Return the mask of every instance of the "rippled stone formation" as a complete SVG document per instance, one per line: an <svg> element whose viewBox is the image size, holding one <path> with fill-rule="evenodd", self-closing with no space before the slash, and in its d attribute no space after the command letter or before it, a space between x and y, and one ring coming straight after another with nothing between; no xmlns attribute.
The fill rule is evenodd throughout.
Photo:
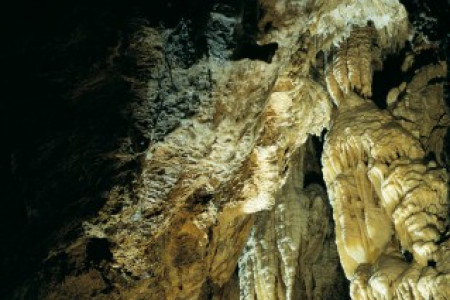
<svg viewBox="0 0 450 300"><path fill-rule="evenodd" d="M5 147L6 201L12 208L2 208L2 246L0 250L1 295L8 299L192 299L209 300L384 299L450 299L450 250L448 212L448 163L450 159L447 133L450 122L447 105L448 71L444 53L450 41L448 22L436 6L444 0L428 1L368 0L194 0L190 1L160 0L121 4L78 3L72 6L51 1L30 5L34 12L25 14L19 4L11 18L18 26L1 57L13 96L5 105Z"/></svg>

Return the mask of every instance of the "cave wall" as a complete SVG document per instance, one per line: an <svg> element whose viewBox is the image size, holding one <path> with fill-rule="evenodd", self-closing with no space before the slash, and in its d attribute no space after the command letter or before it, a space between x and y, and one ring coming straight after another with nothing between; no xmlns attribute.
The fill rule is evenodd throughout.
<svg viewBox="0 0 450 300"><path fill-rule="evenodd" d="M331 150L341 110L363 99L376 102L355 110L365 110L398 118L403 131L418 132L423 154L408 158L435 162L446 183L444 168L448 166L448 138L444 139L447 126L444 85L449 81L445 62L450 29L445 21L446 1L428 2L404 1L406 11L398 1L295 1L283 0L209 1L138 1L126 4L78 2L19 2L10 4L2 21L15 25L3 36L10 43L0 54L9 80L3 82L8 97L3 108L4 145L2 159L5 192L1 220L1 246L2 290L5 299L283 299L348 299L348 283L337 259L345 260L339 245L339 232L333 232L339 216L326 167L323 176L320 161L323 141ZM359 290L372 292L367 271L363 281L352 282L352 297L358 300ZM445 250L438 260L438 274L447 274ZM422 97L405 101L405 90L420 89ZM401 64L388 61L392 60L419 62L402 73ZM440 222L440 249L445 249L445 221ZM342 62L351 68L354 75L344 76ZM416 74L430 65L423 80ZM378 258L371 249L371 264ZM417 105L412 112L402 108ZM423 99L435 99L425 106ZM382 254L385 246L376 243Z"/></svg>

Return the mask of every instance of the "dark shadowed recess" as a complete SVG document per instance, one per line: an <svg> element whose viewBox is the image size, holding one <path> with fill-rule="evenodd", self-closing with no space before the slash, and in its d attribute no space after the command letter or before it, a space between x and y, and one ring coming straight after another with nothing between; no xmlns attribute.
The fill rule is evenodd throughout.
<svg viewBox="0 0 450 300"><path fill-rule="evenodd" d="M444 0L423 1L415 0L401 0L400 2L405 6L409 13L409 18L412 23L432 41L440 41L440 58L446 58L448 65L450 62L450 50L449 46L450 42L450 24L449 20L450 12L450 0ZM450 105L450 99L447 91L446 96L447 105ZM446 89L448 90L448 79ZM450 78L448 74L446 78Z"/></svg>
<svg viewBox="0 0 450 300"><path fill-rule="evenodd" d="M383 60L383 69L379 71L374 71L373 82L373 100L379 108L385 109L387 106L386 100L389 92L392 88L397 87L403 82L410 82L411 80L418 70L424 66L431 64L436 64L441 56L438 49L429 49L422 52L416 56L413 64L406 72L402 72L401 68L407 53L411 50L411 46L409 42L407 42L404 48L397 53L390 54ZM435 78L430 84L443 82L445 78Z"/></svg>
<svg viewBox="0 0 450 300"><path fill-rule="evenodd" d="M261 7L258 0L250 0L242 2L240 10L240 17L241 21L236 28L235 34L237 45L231 58L237 60L247 58L253 60L260 60L269 63L271 62L273 56L278 48L278 43L271 43L260 45L257 43L258 35L263 34L258 28L258 22L265 13L266 13ZM270 25L268 22L266 31L270 30Z"/></svg>
<svg viewBox="0 0 450 300"><path fill-rule="evenodd" d="M105 158L105 154L117 148L120 138L132 132L132 120L126 120L121 112L128 96L128 86L111 70L107 70L106 79L98 87L76 99L67 96L77 84L102 69L107 69L106 62L109 47L113 46L125 19L119 12L122 8L112 5L104 6L100 3L48 1L19 1L6 10L9 30L3 38L8 37L8 46L1 54L3 70L9 76L2 90L8 92L2 103L2 162L1 169L5 193L1 200L1 274L7 274L1 281L1 290L11 288L34 269L54 238L53 234L63 224L94 212L104 203L100 195L119 179L117 175L122 172L129 174L126 166L118 166L114 160Z"/></svg>
<svg viewBox="0 0 450 300"><path fill-rule="evenodd" d="M450 63L450 24L449 20L450 12L450 1L446 0L423 1L415 0L401 0L409 12L409 16L410 20L415 26L419 26L422 32L424 32L431 41L440 41L440 58L445 57L448 66ZM450 171L450 131L448 131L444 141L444 155L443 159L446 164L446 168ZM447 108L449 113L450 101L449 85L450 79L450 68L447 68L447 77L443 81L445 84L445 100L447 104Z"/></svg>
<svg viewBox="0 0 450 300"><path fill-rule="evenodd" d="M3 189L0 231L1 236L0 263L2 278L1 291L11 288L38 267L38 263L54 240L61 237L53 235L62 225L74 222L73 228L85 217L95 213L104 203L104 194L114 183L131 181L138 166L133 162L121 162L107 155L123 146L123 139L131 140L124 153L131 154L141 151L146 144L145 140L136 128L131 114L124 113L135 97L131 94L129 85L120 75L126 65L120 55L112 65L107 61L120 36L126 37L132 33L131 19L141 17L161 25L174 26L182 18L190 17L194 19L208 7L205 1L190 1L191 6L184 9L184 1L147 1L143 4L128 2L120 4L107 1L50 1L20 1L12 3L2 11L2 29L9 29L1 38L8 43L2 50L0 58L3 72L8 78L2 81L2 90L7 97L3 97L1 112L2 131L1 166ZM73 97L73 91L87 79L95 82L97 75L101 78L93 88L82 91L79 96ZM95 249L100 249L105 246L96 242L89 247L93 261L98 260ZM74 228L66 238L77 233ZM154 8L165 7L158 12Z"/></svg>
<svg viewBox="0 0 450 300"><path fill-rule="evenodd" d="M305 167L304 184L304 188L312 184L316 184L321 185L326 190L326 186L323 178L322 167L322 157L324 141L326 130L324 130L320 137L315 136L311 136L309 142L311 146L306 153L304 160Z"/></svg>
<svg viewBox="0 0 450 300"><path fill-rule="evenodd" d="M436 63L440 59L446 59L449 63L450 51L448 46L450 39L450 24L447 20L450 12L450 5L447 0L427 1L403 0L402 3L406 8L408 12L410 21L419 32L424 34L429 41L438 41L440 47L436 50L432 49L424 51L417 56L412 67L405 74L401 70L401 66L404 60L406 52L410 51L411 47L408 42L403 49L397 53L389 55L384 59L382 70L374 72L373 85L373 99L379 108L386 108L386 98L390 89L399 85L404 81L408 81L414 76L415 72L423 66ZM437 81L448 83L448 81L443 78ZM446 103L449 105L448 93L446 93Z"/></svg>
<svg viewBox="0 0 450 300"><path fill-rule="evenodd" d="M110 250L110 245L107 239L103 238L91 238L88 243L86 247L86 251L87 261L91 264L95 266L97 266L103 261L112 261L113 257L113 256Z"/></svg>
<svg viewBox="0 0 450 300"><path fill-rule="evenodd" d="M386 57L383 62L383 66L382 70L374 72L373 79L372 94L373 92L372 98L375 103L379 108L384 109L387 107L386 98L390 89L399 85L404 81L404 75L401 70L401 66L405 55L405 49L404 49L398 53L392 54Z"/></svg>

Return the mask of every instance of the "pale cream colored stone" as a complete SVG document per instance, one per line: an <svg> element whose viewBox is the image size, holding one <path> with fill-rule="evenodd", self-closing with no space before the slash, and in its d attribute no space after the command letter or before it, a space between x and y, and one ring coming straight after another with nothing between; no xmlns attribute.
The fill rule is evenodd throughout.
<svg viewBox="0 0 450 300"><path fill-rule="evenodd" d="M408 37L409 33L409 26L407 14L405 7L398 0L330 0L316 0L311 2L314 12L310 26L311 26L312 34L317 36L321 42L319 48L326 49L333 45L339 47L339 44L350 36L353 26L364 27L371 22L379 34L379 40L380 46L384 49L396 49L403 44Z"/></svg>
<svg viewBox="0 0 450 300"><path fill-rule="evenodd" d="M419 139L427 154L432 153L438 162L442 163L441 159L444 137L446 133L446 129L450 124L450 119L446 111L444 100L444 91L443 82L447 72L447 66L444 61L440 61L436 64L432 64L425 66L418 71L407 85L403 84L391 91L391 100L388 96L388 107L394 116L398 117L403 127L414 134ZM428 84L432 80L442 80L433 84ZM396 94L404 92L401 97L392 95Z"/></svg>
<svg viewBox="0 0 450 300"><path fill-rule="evenodd" d="M447 215L448 210L447 171L439 165L440 159L428 161L425 157L431 153L441 154L443 137L449 124L443 99L443 83L430 84L430 80L445 77L446 65L441 63L422 67L408 83L403 83L388 94L388 110L380 110L372 103L353 93L344 94L345 87L340 87L339 108L326 139L322 160L324 176L332 206L336 229L336 241L342 265L347 276L351 281L351 295L353 299L446 299L450 296L448 242L438 243L448 224ZM413 262L407 262L402 256L399 250L412 252ZM336 95L336 87L327 80L330 95ZM349 81L356 80L349 72ZM437 266L426 266L431 262ZM348 42L343 49L350 47Z"/></svg>
<svg viewBox="0 0 450 300"><path fill-rule="evenodd" d="M241 292L241 299L326 299L334 296L332 287L333 283L339 281L336 266L337 251L331 234L332 230L332 224L330 218L330 211L324 189L320 186L315 184L303 187L305 148L303 146L290 165L290 174L277 198L277 202L272 210L258 213L257 218L248 242L240 259L239 264Z"/></svg>
<svg viewBox="0 0 450 300"><path fill-rule="evenodd" d="M379 53L374 45L378 38L378 34L374 28L370 26L364 27L355 27L346 40L340 43L332 62L329 67L327 79L327 87L335 103L340 103L344 97L355 91L366 98L372 97L372 80L373 66L379 58Z"/></svg>

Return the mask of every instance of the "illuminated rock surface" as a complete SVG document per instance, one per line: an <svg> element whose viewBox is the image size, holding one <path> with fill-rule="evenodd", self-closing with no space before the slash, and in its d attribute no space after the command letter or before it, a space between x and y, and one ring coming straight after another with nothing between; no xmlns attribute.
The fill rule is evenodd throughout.
<svg viewBox="0 0 450 300"><path fill-rule="evenodd" d="M351 282L351 295L353 299L447 299L450 295L450 281L448 254L448 240L444 237L448 228L448 207L447 172L441 163L443 139L449 120L443 100L444 88L442 80L447 75L446 62L438 59L432 63L422 66L414 72L410 79L387 93L387 110L381 110L370 100L372 81L371 70L364 61L372 57L372 44L359 37L363 29L356 28L338 51L327 81L330 93L339 107L326 138L322 160L324 176L332 206L336 230L336 241L343 269ZM407 73L410 66L409 60L413 60L423 51L434 52L433 45L413 44L412 52L408 53L402 71ZM356 55L348 55L353 46L359 49L359 67L354 61ZM402 257L406 252L410 257ZM365 38L372 36L365 34Z"/></svg>
<svg viewBox="0 0 450 300"><path fill-rule="evenodd" d="M397 0L355 1L351 0L157 1L142 4L112 5L78 4L68 8L52 2L26 15L19 6L12 8L11 19L30 20L37 26L17 29L3 59L18 101L6 106L5 121L11 130L6 137L6 191L12 199L2 218L2 273L2 296L6 299L212 299L216 300L341 299L442 299L450 298L450 252L447 191L449 152L447 129L450 124L445 87L449 76L444 54L450 36L436 36L435 30L449 34L441 18L448 6L436 7L405 1L405 6Z"/></svg>

